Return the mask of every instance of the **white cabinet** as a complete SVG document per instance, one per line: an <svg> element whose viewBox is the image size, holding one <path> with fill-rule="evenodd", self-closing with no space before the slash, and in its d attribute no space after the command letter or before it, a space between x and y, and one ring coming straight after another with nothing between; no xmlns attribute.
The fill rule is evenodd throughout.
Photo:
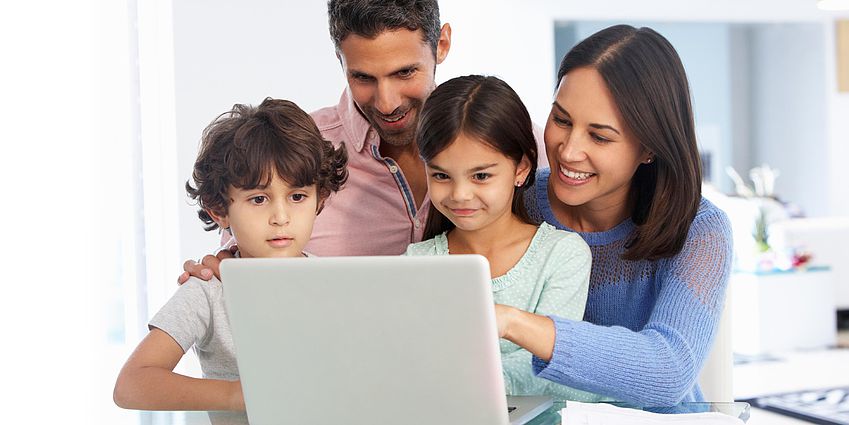
<svg viewBox="0 0 849 425"><path fill-rule="evenodd" d="M733 299L732 308L732 345L734 353L747 354L758 354L800 349L822 348L836 345L836 313L833 275L829 267L812 267L807 270L763 273L733 272L728 288Z"/></svg>

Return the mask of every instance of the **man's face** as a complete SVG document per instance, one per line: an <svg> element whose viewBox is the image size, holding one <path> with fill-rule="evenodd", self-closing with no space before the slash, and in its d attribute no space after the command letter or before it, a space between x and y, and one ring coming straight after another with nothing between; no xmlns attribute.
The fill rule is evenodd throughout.
<svg viewBox="0 0 849 425"><path fill-rule="evenodd" d="M450 28L447 24L443 27L435 58L431 48L423 39L422 30L411 31L406 29L387 30L372 39L353 34L346 37L340 44L338 55L345 73L352 98L364 116L378 133L382 141L395 146L403 146L412 143L415 129L423 103L435 87L434 77L436 64L441 63L447 53L450 42Z"/></svg>

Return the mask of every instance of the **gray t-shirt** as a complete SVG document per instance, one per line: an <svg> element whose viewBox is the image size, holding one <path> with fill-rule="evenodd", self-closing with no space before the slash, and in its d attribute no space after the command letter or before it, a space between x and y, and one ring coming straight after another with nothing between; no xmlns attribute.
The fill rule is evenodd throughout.
<svg viewBox="0 0 849 425"><path fill-rule="evenodd" d="M225 307L222 282L214 278L207 283L195 278L191 278L183 284L151 320L148 327L157 327L171 336L186 353L193 346L199 359L203 375L206 379L238 380L239 376L234 345L227 312ZM243 412L209 412L210 420L214 425L248 424L247 415Z"/></svg>

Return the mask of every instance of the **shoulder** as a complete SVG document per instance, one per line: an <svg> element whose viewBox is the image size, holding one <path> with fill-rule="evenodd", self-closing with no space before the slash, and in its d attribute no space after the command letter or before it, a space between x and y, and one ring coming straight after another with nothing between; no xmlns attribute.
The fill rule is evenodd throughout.
<svg viewBox="0 0 849 425"><path fill-rule="evenodd" d="M690 228L688 239L701 235L710 234L720 235L727 239L731 239L731 226L730 221L726 213L715 205L706 199L702 198L698 209Z"/></svg>
<svg viewBox="0 0 849 425"><path fill-rule="evenodd" d="M439 255L443 249L447 251L447 244L443 243L446 239L444 233L431 239L415 243L408 245L405 255L411 256L434 255Z"/></svg>
<svg viewBox="0 0 849 425"><path fill-rule="evenodd" d="M564 230L560 230L548 223L544 222L540 226L537 234L540 241L540 249L547 250L551 257L562 258L591 258L591 252L589 246L580 235L574 232Z"/></svg>
<svg viewBox="0 0 849 425"><path fill-rule="evenodd" d="M223 285L221 281L214 277L209 281L205 281L191 276L185 283L178 288L177 292L175 292L174 297L180 296L185 298L198 299L215 300L221 298L223 295Z"/></svg>
<svg viewBox="0 0 849 425"><path fill-rule="evenodd" d="M342 140L345 139L344 130L344 121L339 111L338 105L333 105L316 110L310 113L318 129L324 138L330 141L333 145L338 147ZM351 144L345 143L346 147Z"/></svg>
<svg viewBox="0 0 849 425"><path fill-rule="evenodd" d="M558 229L549 223L543 222L538 230L538 234L543 235L549 244L558 246L559 247L571 247L579 249L586 249L589 253L589 247L582 237L576 232Z"/></svg>

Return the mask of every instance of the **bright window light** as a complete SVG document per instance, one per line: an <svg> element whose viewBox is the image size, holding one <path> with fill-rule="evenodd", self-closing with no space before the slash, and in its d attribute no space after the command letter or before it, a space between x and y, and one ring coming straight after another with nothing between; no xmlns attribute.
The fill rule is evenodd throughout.
<svg viewBox="0 0 849 425"><path fill-rule="evenodd" d="M849 10L849 0L818 0L817 7L822 10L835 11Z"/></svg>

